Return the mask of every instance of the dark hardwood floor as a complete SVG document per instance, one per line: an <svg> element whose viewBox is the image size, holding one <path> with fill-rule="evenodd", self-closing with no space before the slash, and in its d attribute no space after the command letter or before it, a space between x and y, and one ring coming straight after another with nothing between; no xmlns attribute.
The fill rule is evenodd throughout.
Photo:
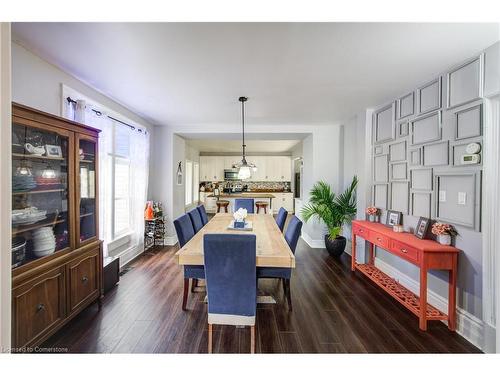
<svg viewBox="0 0 500 375"><path fill-rule="evenodd" d="M450 332L441 322L430 322L427 332L419 331L417 318L361 275L350 271L350 258L346 253L338 260L329 257L324 249L311 249L301 239L296 252L297 267L293 272L291 283L293 311L289 312L280 283L273 280L260 280L260 288L275 296L278 302L274 305L259 305L257 310L256 343L257 353L478 353L478 349L457 334ZM42 346L65 348L74 353L207 353L207 311L202 287L197 293L189 295L187 312L181 311L183 274L173 258L177 247L164 247L152 251L136 260L129 271L122 276L119 285L105 297L101 312L94 303ZM248 353L250 349L250 328L237 328L229 326L214 326L214 353Z"/></svg>

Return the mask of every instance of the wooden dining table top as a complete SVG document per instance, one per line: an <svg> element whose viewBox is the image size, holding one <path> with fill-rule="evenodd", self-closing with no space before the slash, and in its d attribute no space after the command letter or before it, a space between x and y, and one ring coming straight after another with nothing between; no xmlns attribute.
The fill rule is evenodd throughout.
<svg viewBox="0 0 500 375"><path fill-rule="evenodd" d="M295 268L295 258L286 241L283 234L279 229L272 215L260 214L249 214L245 220L252 222L253 230L249 231L227 229L233 219L232 214L226 213L217 213L214 217L181 248L175 255L177 262L181 265L204 265L203 246L203 235L208 233L249 234L256 234L256 265L259 267L274 267Z"/></svg>

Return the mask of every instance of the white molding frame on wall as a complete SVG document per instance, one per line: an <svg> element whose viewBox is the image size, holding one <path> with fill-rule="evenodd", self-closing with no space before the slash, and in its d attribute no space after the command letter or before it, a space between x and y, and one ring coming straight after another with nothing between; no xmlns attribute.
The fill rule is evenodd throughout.
<svg viewBox="0 0 500 375"><path fill-rule="evenodd" d="M12 262L11 253L11 186L12 163L11 156L11 110L12 106L11 87L11 27L10 23L0 23L0 141L0 153L2 156L0 159L0 354L9 351L11 344L11 266Z"/></svg>
<svg viewBox="0 0 500 375"><path fill-rule="evenodd" d="M484 122L483 126L484 136L483 140L484 144L483 204L482 221L483 243L482 247L483 257L483 319L485 326L485 337L484 348L485 352L500 352L500 330L495 328L500 319L500 277L497 276L500 271L500 257L497 253L500 246L500 233L498 229L500 225L500 166L498 162L500 158L500 94L495 97L484 100Z"/></svg>

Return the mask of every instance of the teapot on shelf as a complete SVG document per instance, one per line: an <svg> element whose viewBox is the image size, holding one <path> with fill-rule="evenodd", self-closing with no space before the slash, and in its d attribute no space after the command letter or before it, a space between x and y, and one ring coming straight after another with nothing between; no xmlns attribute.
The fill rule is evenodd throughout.
<svg viewBox="0 0 500 375"><path fill-rule="evenodd" d="M44 146L33 146L32 144L28 143L26 143L25 146L26 151L27 151L31 154L36 154L34 155L42 156L46 151Z"/></svg>

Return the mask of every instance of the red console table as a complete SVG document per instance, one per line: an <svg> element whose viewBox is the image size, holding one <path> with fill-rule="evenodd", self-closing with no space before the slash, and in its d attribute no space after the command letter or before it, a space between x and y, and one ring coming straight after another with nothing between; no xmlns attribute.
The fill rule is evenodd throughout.
<svg viewBox="0 0 500 375"><path fill-rule="evenodd" d="M447 320L449 329L453 331L456 329L456 297L457 267L459 250L451 246L442 245L434 241L420 239L409 233L398 233L380 223L354 220L352 224L352 271L358 270L374 282L412 312L419 317L419 326L421 330L427 330L427 320ZM416 295L388 276L374 266L374 246L380 247L420 268L420 296ZM427 272L431 269L449 270L449 302L447 315L436 308L427 303ZM361 264L356 262L356 240L358 236L369 242L369 256L368 263Z"/></svg>

